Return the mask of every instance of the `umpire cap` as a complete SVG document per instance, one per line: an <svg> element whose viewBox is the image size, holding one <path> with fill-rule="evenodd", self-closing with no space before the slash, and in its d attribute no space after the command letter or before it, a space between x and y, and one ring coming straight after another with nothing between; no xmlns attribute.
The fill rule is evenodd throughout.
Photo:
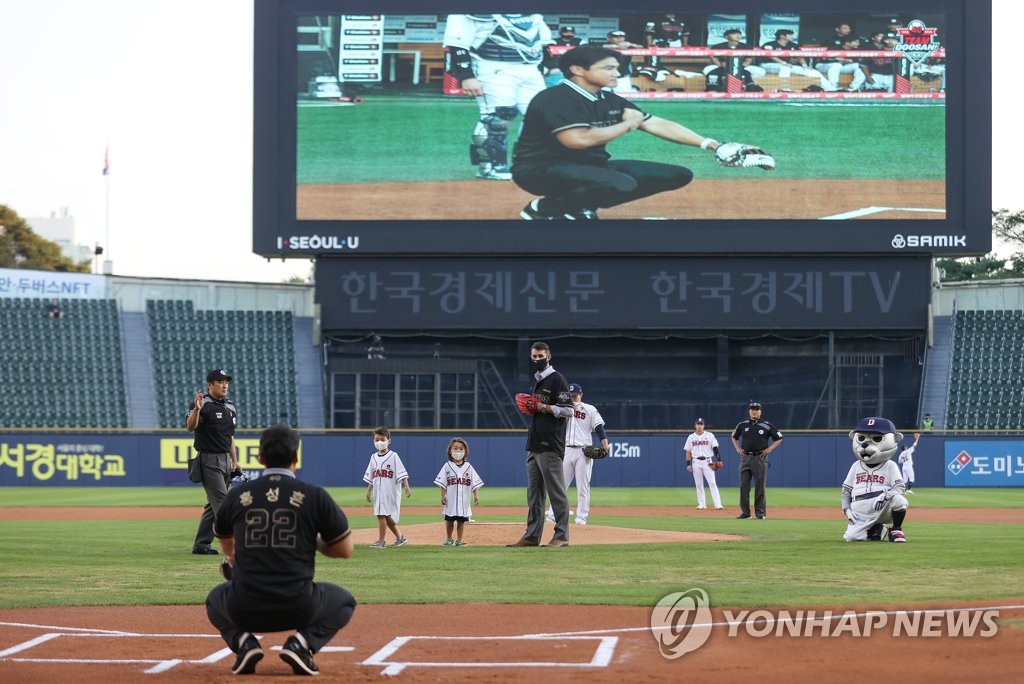
<svg viewBox="0 0 1024 684"><path fill-rule="evenodd" d="M748 409L755 409L760 410L762 409L762 405L758 402L751 400L748 405Z"/></svg>
<svg viewBox="0 0 1024 684"><path fill-rule="evenodd" d="M854 432L869 433L897 433L895 425L891 420L880 417L867 417L861 419L854 430Z"/></svg>
<svg viewBox="0 0 1024 684"><path fill-rule="evenodd" d="M211 370L207 373L206 380L207 382L211 382L225 380L230 382L232 379L225 370L222 369L218 370Z"/></svg>

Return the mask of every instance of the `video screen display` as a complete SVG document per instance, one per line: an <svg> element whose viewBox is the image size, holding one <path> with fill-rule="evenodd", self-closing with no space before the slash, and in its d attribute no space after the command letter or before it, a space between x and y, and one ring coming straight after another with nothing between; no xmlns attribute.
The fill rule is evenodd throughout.
<svg viewBox="0 0 1024 684"><path fill-rule="evenodd" d="M585 12L568 4L505 14L452 14L436 0L419 3L258 0L256 12L254 252L269 256L416 254L544 254L984 253L990 250L990 150L991 75L988 9L974 7L968 15L964 0L926 0L907 10L895 3L747 2L720 10L714 2L685 2L679 12L640 11L623 3L587 3Z"/></svg>

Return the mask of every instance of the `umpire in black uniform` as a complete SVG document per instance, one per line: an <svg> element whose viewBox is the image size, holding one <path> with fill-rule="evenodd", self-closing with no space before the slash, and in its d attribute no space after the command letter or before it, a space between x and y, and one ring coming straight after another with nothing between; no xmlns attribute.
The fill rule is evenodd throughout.
<svg viewBox="0 0 1024 684"><path fill-rule="evenodd" d="M738 424L730 437L735 449L741 458L740 473L740 502L741 514L736 518L745 520L751 517L749 497L751 478L755 481L755 512L758 519L766 519L766 506L765 485L769 454L781 444L783 437L776 427L762 418L762 407L760 403L752 401L748 406L749 419Z"/></svg>
<svg viewBox="0 0 1024 684"><path fill-rule="evenodd" d="M206 376L207 393L197 392L193 405L186 417L186 429L195 433L194 446L202 483L207 497L194 542L192 552L201 555L217 555L217 551L212 548L214 517L217 510L227 493L232 473L240 472L234 440L237 417L235 406L226 398L231 379L225 370L210 370Z"/></svg>
<svg viewBox="0 0 1024 684"><path fill-rule="evenodd" d="M311 656L323 648L351 619L357 602L350 592L337 585L313 581L316 551L333 558L350 558L354 549L347 518L328 493L320 487L297 480L294 472L298 464L299 434L287 425L275 425L261 432L259 458L265 469L262 476L230 491L217 513L214 530L226 557L221 569L230 580L215 587L206 598L207 616L237 657L232 669L232 674L252 674L264 653L254 632L296 631L282 645L279 657L291 666L295 675L316 675L319 671Z"/></svg>

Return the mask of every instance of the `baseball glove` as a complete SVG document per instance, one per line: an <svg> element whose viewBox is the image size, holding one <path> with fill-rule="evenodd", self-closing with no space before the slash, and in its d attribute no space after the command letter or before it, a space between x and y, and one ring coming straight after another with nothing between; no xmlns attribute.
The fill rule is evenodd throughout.
<svg viewBox="0 0 1024 684"><path fill-rule="evenodd" d="M519 411L527 416L536 413L540 402L532 395L524 393L518 393L515 397L515 401Z"/></svg>
<svg viewBox="0 0 1024 684"><path fill-rule="evenodd" d="M592 459L602 459L608 457L608 450L602 446L587 446L583 448L583 455Z"/></svg>
<svg viewBox="0 0 1024 684"><path fill-rule="evenodd" d="M767 170L774 170L776 165L774 157L763 149L745 144L725 142L719 145L715 151L716 158L721 165L728 167L757 167Z"/></svg>
<svg viewBox="0 0 1024 684"><path fill-rule="evenodd" d="M715 471L719 470L723 467L723 463L720 461L712 461L710 465L710 468Z"/></svg>

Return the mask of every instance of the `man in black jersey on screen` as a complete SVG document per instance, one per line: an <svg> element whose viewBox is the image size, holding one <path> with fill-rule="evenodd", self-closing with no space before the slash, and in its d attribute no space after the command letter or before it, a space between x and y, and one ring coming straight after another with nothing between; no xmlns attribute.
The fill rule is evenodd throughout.
<svg viewBox="0 0 1024 684"><path fill-rule="evenodd" d="M638 130L675 143L715 151L720 142L699 134L677 123L644 112L631 102L606 89L614 87L619 77L619 55L613 50L595 46L582 46L563 53L559 62L565 81L536 95L530 103L515 150L512 172L514 182L529 193L542 196L526 204L519 215L526 220L592 220L598 218L597 209L611 207L659 193L683 187L693 179L693 172L684 166L637 160L612 160L604 147L611 141Z"/></svg>
<svg viewBox="0 0 1024 684"><path fill-rule="evenodd" d="M252 674L264 653L254 633L296 630L281 647L280 656L298 676L319 674L312 657L351 619L357 602L345 588L322 582L313 582L316 551L335 558L349 558L354 548L346 516L323 488L297 480L294 472L297 467L300 434L286 425L276 425L261 432L258 459L266 466L262 476L230 491L216 514L214 530L225 555L224 575L230 580L214 588L206 599L207 615L236 656L232 674Z"/></svg>

